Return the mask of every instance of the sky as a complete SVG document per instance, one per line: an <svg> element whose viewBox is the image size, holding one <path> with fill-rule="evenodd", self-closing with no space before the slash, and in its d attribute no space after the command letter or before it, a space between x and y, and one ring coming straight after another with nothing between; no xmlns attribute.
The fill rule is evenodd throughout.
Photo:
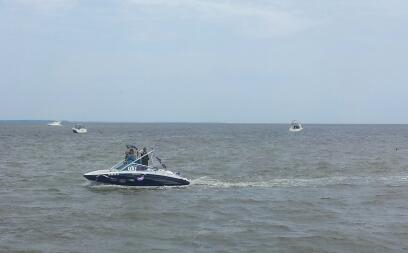
<svg viewBox="0 0 408 253"><path fill-rule="evenodd" d="M137 122L215 122L238 123L285 123L295 119L308 123L408 123L407 103L408 95L408 1L403 0L162 0L0 0L0 120L51 120Z"/></svg>

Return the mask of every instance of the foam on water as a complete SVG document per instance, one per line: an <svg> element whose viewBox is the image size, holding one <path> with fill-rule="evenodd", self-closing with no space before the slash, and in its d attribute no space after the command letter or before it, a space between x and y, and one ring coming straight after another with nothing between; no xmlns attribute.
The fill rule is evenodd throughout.
<svg viewBox="0 0 408 253"><path fill-rule="evenodd" d="M214 187L222 188L237 187L260 187L264 188L279 187L318 187L334 185L360 185L376 183L379 184L389 184L406 183L408 180L408 175L403 175L401 176L370 177L356 177L358 176L349 177L335 176L337 177L314 178L294 178L286 179L282 178L278 179L274 179L266 181L246 181L242 182L226 181L219 180L206 176L195 179L191 181L191 185Z"/></svg>
<svg viewBox="0 0 408 253"><path fill-rule="evenodd" d="M230 180L219 180L206 176L191 180L190 185L173 187L171 186L152 186L140 187L117 185L112 185L99 183L89 182L84 183L83 186L91 188L95 190L114 190L118 189L131 190L143 189L158 190L181 188L185 188L191 186L201 186L215 188L246 187L272 188L273 187L318 187L336 185L351 185L380 184L391 184L408 183L408 175L397 175L395 176L371 177L360 177L356 176L350 177L340 177L342 176L319 178L282 178L265 181L244 181L238 182Z"/></svg>

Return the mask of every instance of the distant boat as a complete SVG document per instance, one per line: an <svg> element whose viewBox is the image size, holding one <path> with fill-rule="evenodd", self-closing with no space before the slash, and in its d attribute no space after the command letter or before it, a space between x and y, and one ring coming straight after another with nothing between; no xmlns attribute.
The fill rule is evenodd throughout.
<svg viewBox="0 0 408 253"><path fill-rule="evenodd" d="M295 121L292 121L290 126L289 129L290 132L299 132L303 130L303 128L302 124L298 121L294 120Z"/></svg>
<svg viewBox="0 0 408 253"><path fill-rule="evenodd" d="M77 124L72 128L74 134L75 133L87 133L87 130L84 126Z"/></svg>
<svg viewBox="0 0 408 253"><path fill-rule="evenodd" d="M47 124L49 126L62 126L61 121L56 121L52 122Z"/></svg>

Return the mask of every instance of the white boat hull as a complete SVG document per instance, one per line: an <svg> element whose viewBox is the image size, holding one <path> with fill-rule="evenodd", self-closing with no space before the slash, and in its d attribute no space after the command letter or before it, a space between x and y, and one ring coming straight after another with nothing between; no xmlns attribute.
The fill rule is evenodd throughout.
<svg viewBox="0 0 408 253"><path fill-rule="evenodd" d="M87 133L87 129L82 128L80 129L72 128L74 134L75 133L79 133L77 134L83 133Z"/></svg>
<svg viewBox="0 0 408 253"><path fill-rule="evenodd" d="M57 122L53 122L46 124L49 126L62 126L60 121L55 121Z"/></svg>
<svg viewBox="0 0 408 253"><path fill-rule="evenodd" d="M299 132L303 130L303 128L293 129L295 128L289 128L289 131L292 132Z"/></svg>

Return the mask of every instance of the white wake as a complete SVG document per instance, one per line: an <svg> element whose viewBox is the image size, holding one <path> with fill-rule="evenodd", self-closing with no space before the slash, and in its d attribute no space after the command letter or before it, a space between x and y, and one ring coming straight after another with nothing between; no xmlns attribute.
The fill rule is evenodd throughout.
<svg viewBox="0 0 408 253"><path fill-rule="evenodd" d="M348 177L346 176L339 176L319 178L282 178L274 179L263 181L250 181L240 182L224 180L217 180L207 176L198 178L191 181L191 185L222 188L237 187L260 187L264 188L277 187L318 187L334 185L360 185L376 183L377 184L397 184L404 183L408 182L408 175L404 175L402 176L395 176L373 177L352 176Z"/></svg>

